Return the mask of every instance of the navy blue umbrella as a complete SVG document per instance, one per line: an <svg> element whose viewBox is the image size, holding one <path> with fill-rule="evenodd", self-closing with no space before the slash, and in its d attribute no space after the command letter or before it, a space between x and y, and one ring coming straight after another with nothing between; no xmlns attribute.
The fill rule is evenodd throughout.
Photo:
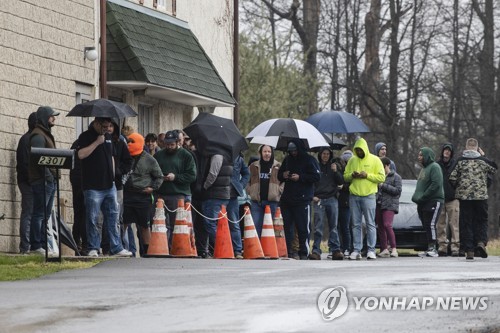
<svg viewBox="0 0 500 333"><path fill-rule="evenodd" d="M332 111L323 111L312 115L304 120L308 122L318 129L321 133L359 133L370 132L370 129L365 125L361 119L350 113L342 111Z"/></svg>

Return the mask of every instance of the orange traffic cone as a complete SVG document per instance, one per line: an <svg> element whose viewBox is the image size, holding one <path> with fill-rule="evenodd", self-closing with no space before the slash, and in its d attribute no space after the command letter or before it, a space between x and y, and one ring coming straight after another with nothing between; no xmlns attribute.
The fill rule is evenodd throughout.
<svg viewBox="0 0 500 333"><path fill-rule="evenodd" d="M156 206L151 233L151 237L147 253L147 257L170 257L169 252L168 246L167 229L165 224L164 201L158 198Z"/></svg>
<svg viewBox="0 0 500 333"><path fill-rule="evenodd" d="M274 225L275 238L279 257L283 257L288 258L288 255L286 241L283 224L283 219L282 219L280 207L277 207L275 214Z"/></svg>
<svg viewBox="0 0 500 333"><path fill-rule="evenodd" d="M222 204L218 217L217 227L216 234L214 252L214 259L235 259L234 255L232 243L228 221L227 216L226 207Z"/></svg>
<svg viewBox="0 0 500 333"><path fill-rule="evenodd" d="M265 256L270 258L275 259L279 258L275 235L272 218L270 206L266 204L265 211L263 222L263 227L260 241L262 246L263 252Z"/></svg>
<svg viewBox="0 0 500 333"><path fill-rule="evenodd" d="M172 256L177 257L191 257L191 245L190 232L188 224L186 220L186 214L184 208L184 202L183 198L178 200L178 205L175 224L172 235L172 243L171 252Z"/></svg>
<svg viewBox="0 0 500 333"><path fill-rule="evenodd" d="M249 208L247 206L245 209L244 224L244 259L251 259L264 258L264 254L259 240Z"/></svg>
<svg viewBox="0 0 500 333"><path fill-rule="evenodd" d="M196 257L198 256L196 247L195 242L195 236L193 226L191 208L191 204L190 202L186 202L185 206L186 220L188 227L189 227L190 235L191 255Z"/></svg>

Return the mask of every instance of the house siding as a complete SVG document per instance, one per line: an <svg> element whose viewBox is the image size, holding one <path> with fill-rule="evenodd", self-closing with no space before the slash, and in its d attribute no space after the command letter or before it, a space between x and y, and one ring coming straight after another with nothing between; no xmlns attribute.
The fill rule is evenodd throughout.
<svg viewBox="0 0 500 333"><path fill-rule="evenodd" d="M49 105L62 114L57 118L53 133L59 148L68 148L75 139L75 120L64 116L75 105L76 81L95 87L98 82L97 70L98 62L83 61L83 47L96 45L96 17L97 0L93 1L84 0L78 1L27 0L23 1L0 1L0 169L0 215L5 213L5 220L0 221L0 252L18 252L19 235L20 195L16 185L15 152L19 138L27 129L27 119L30 113L36 111L40 105ZM71 200L71 189L67 170L63 170L60 184L61 198L65 201ZM72 220L71 210L65 209L65 217Z"/></svg>
<svg viewBox="0 0 500 333"><path fill-rule="evenodd" d="M75 104L77 84L83 84L91 87L91 98L99 98L99 62L84 61L83 48L89 46L98 46L99 34L99 0L17 0L13 1L0 1L0 216L5 213L5 220L0 220L0 252L18 252L19 236L20 194L16 184L15 155L18 140L27 129L27 118L31 112L35 112L40 105L49 105L59 112L53 132L58 147L68 149L76 138L75 119L65 116ZM188 22L191 29L214 64L229 90L233 92L232 23L233 15L232 0L190 0L177 2L177 17ZM130 104L136 111L139 103L151 104L155 113L156 132L185 127L197 114L197 108L143 96L135 96L133 92L110 88L107 94ZM67 170L62 170L60 184L63 216L68 224L72 225L71 188ZM232 118L233 108L216 108L215 114ZM137 118L128 118L127 124L137 128ZM152 0L146 0L143 4L152 6Z"/></svg>

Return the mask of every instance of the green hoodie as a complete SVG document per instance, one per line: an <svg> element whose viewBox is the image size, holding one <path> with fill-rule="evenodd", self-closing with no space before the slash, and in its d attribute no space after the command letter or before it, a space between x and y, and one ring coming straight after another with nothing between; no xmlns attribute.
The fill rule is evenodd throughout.
<svg viewBox="0 0 500 333"><path fill-rule="evenodd" d="M367 143L363 138L359 138L356 142L353 148L354 155L348 161L344 174L344 181L351 183L349 189L351 194L358 196L367 196L378 192L378 184L385 182L385 173L383 165L379 157L370 153ZM353 178L352 175L354 171L360 172L364 170L367 174L367 178ZM358 157L355 152L355 148L360 148L364 151L365 155L363 159Z"/></svg>
<svg viewBox="0 0 500 333"><path fill-rule="evenodd" d="M415 192L412 197L412 201L418 204L423 204L430 201L444 202L443 177L441 167L435 161L435 155L432 149L427 147L419 149L423 156L423 168L420 172L417 182Z"/></svg>

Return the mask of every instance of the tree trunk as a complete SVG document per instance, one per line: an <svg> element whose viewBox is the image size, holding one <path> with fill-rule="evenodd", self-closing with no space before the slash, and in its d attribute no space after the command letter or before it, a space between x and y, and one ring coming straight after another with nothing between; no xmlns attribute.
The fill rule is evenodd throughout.
<svg viewBox="0 0 500 333"><path fill-rule="evenodd" d="M498 140L494 140L498 137L496 123L497 118L495 100L495 81L497 77L497 72L494 63L494 28L493 5L493 0L484 0L484 8L483 10L477 0L472 0L474 10L480 19L483 25L483 47L479 55L479 69L480 75L479 90L482 120L484 121L485 136L482 143L480 143L488 156L498 156L499 148ZM498 187L498 181L496 181L490 190L491 196L489 202L490 224L490 234L498 235L498 226L499 206L496 194Z"/></svg>
<svg viewBox="0 0 500 333"><path fill-rule="evenodd" d="M370 9L365 18L366 45L365 46L365 65L363 73L361 77L362 86L361 107L361 114L364 118L365 123L374 131L375 124L371 115L377 112L379 108L377 104L378 98L378 91L380 76L379 43L380 45L380 22L381 0L370 0Z"/></svg>

